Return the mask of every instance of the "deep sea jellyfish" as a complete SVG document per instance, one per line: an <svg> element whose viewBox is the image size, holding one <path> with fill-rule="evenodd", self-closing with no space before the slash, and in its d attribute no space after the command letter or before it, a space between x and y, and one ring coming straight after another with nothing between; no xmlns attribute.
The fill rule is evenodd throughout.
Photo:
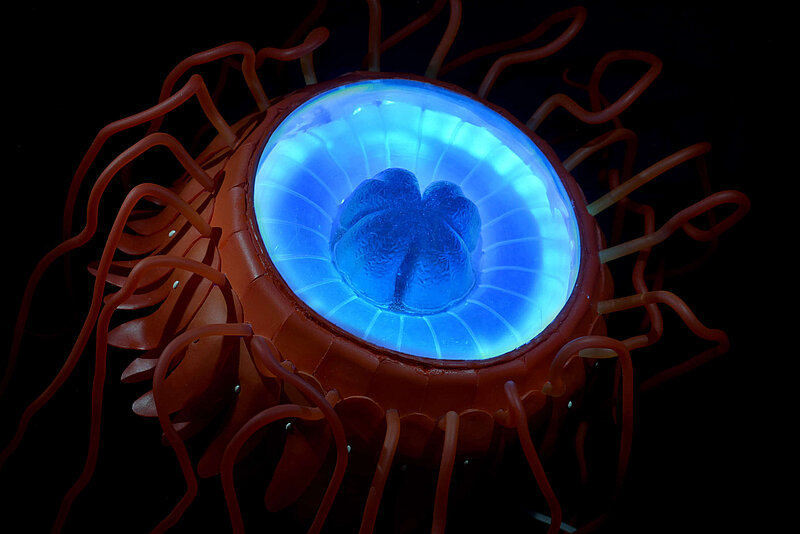
<svg viewBox="0 0 800 534"><path fill-rule="evenodd" d="M107 355L128 360L121 370L123 382L141 384L132 411L174 449L185 484L149 527L161 531L184 524L210 492L226 503L223 519L236 531L265 522L302 531L444 531L445 525L463 525L473 517L448 501L472 502L458 491L476 472L491 477L504 454L530 469L506 491L529 503L526 519L544 531L592 529L607 521L624 481L632 443L634 391L651 389L728 350L727 335L704 325L680 297L661 289L672 273L650 259L674 232L710 246L749 210L747 197L735 191L712 192L701 163L703 197L671 206L671 216L658 220L646 192L666 171L703 158L710 146L702 141L641 164L636 159L638 136L626 124L626 111L655 84L663 63L651 53L628 50L595 53L583 76L558 70L563 93L541 99L521 119L489 98L521 63L548 59L568 50L589 18L582 7L553 12L518 39L456 52L462 3L437 1L388 32L389 8L367 1L360 11L370 22L359 37L365 63L325 77L314 70L336 39L321 25L342 13L320 1L282 48L255 49L236 41L183 60L166 78L158 103L102 129L81 163L66 198L64 241L32 268L2 388L12 387L16 358L29 359L24 329L39 279L79 252L96 232L106 236L88 269L94 277L91 302L56 379L24 410L0 457L7 472L30 424L63 387L82 357L95 357L88 457L62 500L53 529L70 528L103 459L102 429L115 424L103 408ZM650 372L634 377L637 358L683 322L705 345L664 365L640 364ZM212 131L193 151L169 132L170 118L197 99ZM387 70L393 51L427 33L436 37L423 73ZM278 92L263 72L273 60L300 64L305 85ZM134 166L157 147L177 173L153 183ZM142 135L99 171L89 171L105 145L136 126ZM226 112L222 98L236 79L252 113ZM106 189L119 184L126 197L107 221L98 215ZM614 330L614 317L630 309L642 311L631 329ZM457 77L487 58L492 60L469 87ZM77 201L86 200L86 226L73 229ZM557 116L572 126L541 139ZM222 84L209 83L208 65L223 66ZM80 196L83 179L97 179L87 199ZM592 181L580 171L594 162L599 168ZM605 87L620 65L635 66ZM135 505L148 508L156 490ZM164 470L175 469L167 454Z"/></svg>

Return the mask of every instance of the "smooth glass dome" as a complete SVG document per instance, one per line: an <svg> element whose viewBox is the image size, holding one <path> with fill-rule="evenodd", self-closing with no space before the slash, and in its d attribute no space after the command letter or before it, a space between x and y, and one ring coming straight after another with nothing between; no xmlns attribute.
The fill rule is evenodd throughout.
<svg viewBox="0 0 800 534"><path fill-rule="evenodd" d="M259 231L272 262L294 294L325 319L372 344L415 356L437 359L478 360L500 356L529 342L551 323L564 306L574 287L580 261L578 228L570 199L552 166L531 139L498 113L467 97L431 84L399 78L349 83L313 97L291 112L271 135L262 154L255 176L254 205ZM416 177L420 192L435 182L451 182L478 211L480 230L470 261L475 278L466 296L440 309L419 310L411 306L387 306L368 296L337 269L331 250L343 204L366 181L393 167L411 172ZM403 225L403 214L383 224L386 229ZM395 212L404 214L402 197L396 197ZM427 302L423 291L420 302Z"/></svg>

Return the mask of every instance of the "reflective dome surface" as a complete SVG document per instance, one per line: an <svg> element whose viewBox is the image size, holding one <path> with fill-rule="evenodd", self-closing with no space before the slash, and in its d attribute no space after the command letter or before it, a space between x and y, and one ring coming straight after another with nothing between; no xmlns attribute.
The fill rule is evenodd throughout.
<svg viewBox="0 0 800 534"><path fill-rule="evenodd" d="M350 83L317 95L293 110L274 131L264 149L255 175L254 206L259 231L270 259L295 295L321 316L350 333L373 344L407 354L434 359L479 360L497 357L529 342L548 326L563 308L574 287L580 262L579 232L570 200L555 170L532 140L504 117L475 100L432 84L403 79L380 79ZM386 182L386 170L414 175L420 204L412 204L413 193L387 194L375 180ZM410 267L422 242L436 254L415 267ZM431 192L427 213L422 209L429 188ZM424 284L413 280L421 272ZM350 226L342 227L343 212ZM391 178L399 183L408 178Z"/></svg>

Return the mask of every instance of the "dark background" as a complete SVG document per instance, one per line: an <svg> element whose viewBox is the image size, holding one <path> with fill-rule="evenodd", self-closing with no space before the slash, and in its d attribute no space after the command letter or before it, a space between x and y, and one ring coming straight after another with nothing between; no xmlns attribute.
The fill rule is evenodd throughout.
<svg viewBox="0 0 800 534"><path fill-rule="evenodd" d="M694 142L709 141L714 148L707 159L713 190L740 189L752 197L753 209L746 219L721 239L718 253L695 272L669 280L665 287L683 297L706 326L727 330L732 343L730 354L637 400L633 455L619 515L603 532L681 532L764 531L766 522L781 515L771 493L788 467L780 463L782 430L791 420L781 416L781 375L790 375L788 346L777 297L795 292L776 268L791 255L775 248L778 238L788 252L793 248L791 218L779 201L792 196L784 176L794 154L780 148L786 114L780 107L784 68L780 14L765 4L720 10L690 2L588 1L589 17L579 36L557 55L537 63L511 67L501 77L488 97L524 121L551 94L562 91L587 104L586 95L561 83L560 72L569 65L571 78L586 82L594 62L607 51L625 47L653 52L665 61L661 77L621 118L641 136L636 171ZM3 36L6 54L3 157L5 273L3 337L9 340L25 281L37 260L59 242L61 213L69 181L94 136L104 125L155 104L162 79L182 58L226 42L242 39L255 47L279 46L311 7L308 1L284 5L224 3L201 9L198 4L131 5L92 9L75 5L14 7L5 22L17 32ZM128 408L142 387L121 385L116 379L128 360L109 362L104 438L96 476L74 508L66 530L147 531L179 500L184 488L177 465L167 449L159 451L156 423L135 417ZM82 466L88 426L91 363L86 359L64 389L32 423L21 449L0 474L2 523L21 517L25 527L0 526L6 532L49 531L60 498ZM24 339L18 374L0 408L0 444L9 440L23 407L44 388L64 359L87 306L81 296L76 309L64 287L57 263L36 294L29 336ZM523 463L512 473L500 474L495 486L475 491L488 499L483 507L467 498L451 499L449 531L545 531L528 516L519 488L535 484ZM525 33L545 17L571 4L466 1L460 32L448 60L483 45ZM331 38L314 57L320 80L358 69L366 49L367 10L363 1L331 2L322 23L332 30ZM648 185L639 197L657 206L657 224L702 197L693 166L687 164ZM447 9L430 26L383 56L382 69L422 74L446 23ZM633 354L638 378L703 348L668 311L664 345L657 350ZM228 530L227 519L217 478L210 481L175 532ZM563 112L555 112L540 131L562 158L604 128L583 126ZM392 2L384 4L383 36L389 36L426 9L428 2ZM259 72L270 97L300 85L299 65L290 63L282 71L269 63ZM166 121L165 129L188 143L203 120L196 102ZM474 92L495 55L462 68L443 78ZM614 99L642 72L635 65L609 71L602 89ZM167 158L154 156L141 165L138 176L167 181L179 168ZM78 295L91 281L80 266L97 257L103 241L97 237L86 251L74 254ZM139 138L140 130L112 142L87 177L91 181L114 156ZM677 235L664 251L672 259L692 256L702 250ZM574 173L590 201L599 195L589 166ZM125 196L122 187L112 187L103 202L106 222ZM248 111L234 98L224 101L223 112L234 117ZM617 295L628 294L625 262L612 267L621 283ZM391 513L403 515L388 505L378 526L393 533ZM624 337L638 316L611 324ZM198 71L213 80L215 67ZM548 512L531 496L537 511ZM79 207L75 228L84 217Z"/></svg>

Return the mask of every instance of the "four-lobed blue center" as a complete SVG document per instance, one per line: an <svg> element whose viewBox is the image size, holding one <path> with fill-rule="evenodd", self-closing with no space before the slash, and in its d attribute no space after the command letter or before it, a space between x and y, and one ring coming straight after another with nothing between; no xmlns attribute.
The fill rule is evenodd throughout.
<svg viewBox="0 0 800 534"><path fill-rule="evenodd" d="M476 205L464 196L459 186L449 181L432 182L421 195L417 179L412 172L399 168L389 168L360 183L340 207L331 235L331 248L333 261L343 278L356 292L380 307L417 315L433 314L446 310L466 297L476 284L477 276L473 258L480 236L481 221Z"/></svg>

